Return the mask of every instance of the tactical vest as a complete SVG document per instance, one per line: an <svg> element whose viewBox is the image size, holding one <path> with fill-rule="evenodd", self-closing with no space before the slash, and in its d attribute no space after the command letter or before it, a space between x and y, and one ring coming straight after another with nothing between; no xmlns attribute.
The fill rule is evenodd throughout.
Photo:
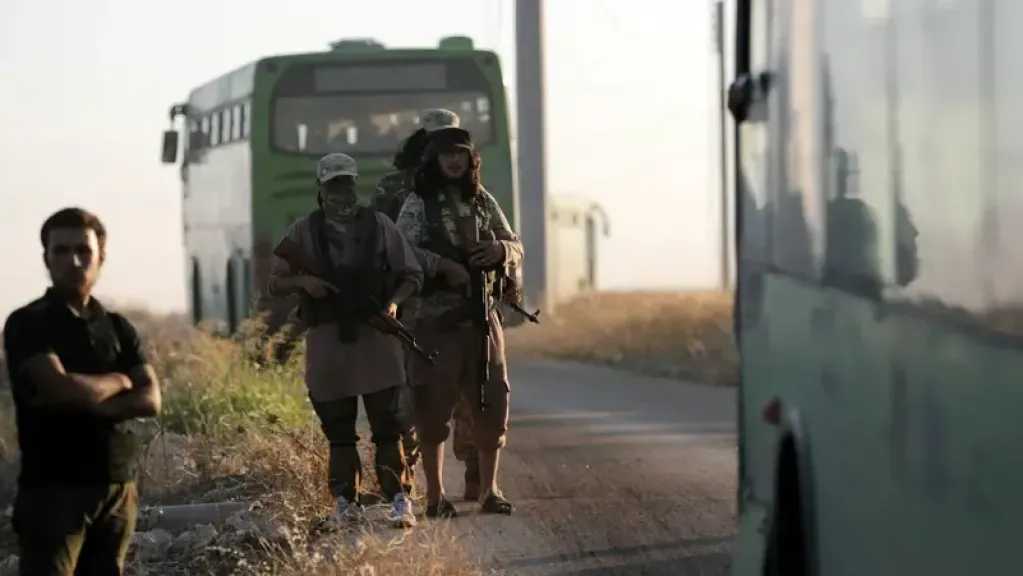
<svg viewBox="0 0 1023 576"><path fill-rule="evenodd" d="M465 266L468 271L473 272L468 263L468 245L473 239L462 237L462 247L455 246L450 240L447 229L444 224L442 210L442 201L438 199L439 194L427 194L422 197L424 204L428 241L426 249L436 254ZM448 289L443 279L439 274L434 277L425 279L421 294L426 297L439 290ZM473 213L474 225L483 232L483 223L477 208L474 204L471 208ZM446 196L449 210L456 219L460 218L455 203L450 196ZM487 274L487 290L492 289L496 274L490 270ZM456 222L456 229L460 228Z"/></svg>
<svg viewBox="0 0 1023 576"><path fill-rule="evenodd" d="M333 284L339 291L317 299L304 292L300 312L303 320L309 327L336 321L339 328L339 337L342 341L351 342L357 338L358 326L379 310L390 297L393 289L393 275L385 261L381 266L376 259L380 249L378 223L375 210L362 208L356 216L352 246L343 246L344 250L357 250L357 257L352 265L339 265L334 263L330 256L326 219L322 210L315 211L309 219L315 257L319 268L317 276Z"/></svg>

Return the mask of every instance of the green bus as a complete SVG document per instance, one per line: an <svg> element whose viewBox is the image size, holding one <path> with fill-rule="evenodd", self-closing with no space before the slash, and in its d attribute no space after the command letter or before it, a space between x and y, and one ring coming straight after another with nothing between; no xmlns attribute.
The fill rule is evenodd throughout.
<svg viewBox="0 0 1023 576"><path fill-rule="evenodd" d="M735 76L728 99L736 124L738 288L736 317L741 359L739 527L733 574L930 575L1019 573L1016 515L1023 509L1023 386L1023 299L1023 150L1016 107L1023 98L1023 69L1015 60L1023 51L1023 3L1013 0L803 0L788 2L734 0Z"/></svg>
<svg viewBox="0 0 1023 576"><path fill-rule="evenodd" d="M164 134L163 162L176 163L179 137L172 127L176 117L184 116L180 172L183 192L183 217L188 303L194 322L209 322L223 330L234 331L258 299L268 275L272 248L293 221L315 207L314 165L318 157L331 152L345 152L359 161L358 193L367 201L381 176L392 170L391 160L405 138L418 128L420 110L443 107L457 112L479 146L485 169L485 183L514 223L515 210L507 104L499 59L494 52L475 49L469 37L448 37L433 49L388 49L371 40L346 40L335 43L326 52L266 57L224 75L191 91L187 102L171 107L172 130Z"/></svg>

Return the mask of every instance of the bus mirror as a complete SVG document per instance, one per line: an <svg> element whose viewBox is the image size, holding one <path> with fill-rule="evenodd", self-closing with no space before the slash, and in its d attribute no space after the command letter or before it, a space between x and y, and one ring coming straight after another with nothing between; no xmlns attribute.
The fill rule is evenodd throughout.
<svg viewBox="0 0 1023 576"><path fill-rule="evenodd" d="M163 163L171 164L175 163L177 159L178 141L178 132L175 130L168 130L163 133L163 140L162 159Z"/></svg>

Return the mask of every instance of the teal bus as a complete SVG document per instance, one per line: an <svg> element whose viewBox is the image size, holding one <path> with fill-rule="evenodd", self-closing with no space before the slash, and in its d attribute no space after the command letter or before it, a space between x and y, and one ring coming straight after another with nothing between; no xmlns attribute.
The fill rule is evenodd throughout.
<svg viewBox="0 0 1023 576"><path fill-rule="evenodd" d="M475 49L469 37L448 37L432 49L389 49L371 40L342 40L325 52L265 57L193 89L186 102L171 107L172 130L164 134L163 162L175 164L180 144L188 305L194 322L211 323L222 330L234 331L259 298L268 276L271 250L291 222L315 208L315 159L329 152L345 152L358 160L360 171L358 194L367 200L380 178L392 169L392 159L404 139L418 128L420 110L443 107L457 112L479 146L485 169L485 183L514 223L515 209L507 105L499 58L491 51ZM183 138L173 128L173 122L183 116Z"/></svg>
<svg viewBox="0 0 1023 576"><path fill-rule="evenodd" d="M732 572L738 575L943 575L1019 573L1017 515L1023 508L1023 223L1023 149L1016 106L1023 100L1023 69L1016 60L1023 51L1023 4L1015 0L731 0L729 12L734 15L735 69L728 102L735 119L738 275L736 322L741 353L739 526Z"/></svg>

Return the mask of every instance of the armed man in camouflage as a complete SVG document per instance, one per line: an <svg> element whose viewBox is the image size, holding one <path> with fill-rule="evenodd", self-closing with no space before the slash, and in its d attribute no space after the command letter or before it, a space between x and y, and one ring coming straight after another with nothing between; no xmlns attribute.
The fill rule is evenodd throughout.
<svg viewBox="0 0 1023 576"><path fill-rule="evenodd" d="M420 114L420 128L406 139L401 149L396 155L393 164L397 170L386 175L378 183L374 202L377 209L383 212L396 221L401 208L414 186L414 176L421 164L430 135L441 129L460 127L460 118L456 113L445 109L427 109ZM463 396L455 408L452 445L455 458L465 464L463 497L467 500L478 500L480 493L480 483L478 458L472 438L471 409L468 399ZM418 461L419 446L414 427L403 436L403 444L411 472ZM418 299L412 299L404 305L403 318L408 324L413 323ZM402 408L412 413L411 394L403 394L403 400L410 402Z"/></svg>
<svg viewBox="0 0 1023 576"><path fill-rule="evenodd" d="M403 142L402 147L396 154L392 164L396 170L384 175L378 183L374 200L375 207L395 221L408 195L414 188L414 176L421 164L430 134L440 129L460 126L460 119L456 113L445 109L427 109L420 114L420 128L414 132Z"/></svg>
<svg viewBox="0 0 1023 576"><path fill-rule="evenodd" d="M455 509L445 497L442 481L443 451L453 411L463 395L470 400L473 438L477 452L482 491L480 501L484 512L510 514L513 508L497 486L500 447L504 447L507 429L509 391L501 323L492 293L497 276L522 263L523 248L496 201L480 184L480 158L467 131L457 128L443 128L432 133L423 164L417 173L414 192L409 195L398 218L398 226L409 242L420 248L426 280L417 319L417 334L426 346L439 350L442 359L435 367L414 358L411 372L415 395L416 426L422 443L422 455L427 487L427 517L454 517Z"/></svg>
<svg viewBox="0 0 1023 576"><path fill-rule="evenodd" d="M397 527L411 527L416 523L408 493L410 489L400 436L406 427L399 414L399 391L406 381L404 355L399 341L378 328L383 317L395 318L399 305L420 289L423 272L412 249L390 219L372 209L359 206L355 191L356 163L350 156L337 153L322 157L317 168L319 209L295 222L275 249L268 291L272 296L298 292L302 294L301 316L307 326L305 380L313 406L330 445L328 483L336 502L336 518L342 521L359 520L363 512L359 503L361 465L357 447L356 419L361 395L375 443L376 472L382 495L392 502L390 519Z"/></svg>

